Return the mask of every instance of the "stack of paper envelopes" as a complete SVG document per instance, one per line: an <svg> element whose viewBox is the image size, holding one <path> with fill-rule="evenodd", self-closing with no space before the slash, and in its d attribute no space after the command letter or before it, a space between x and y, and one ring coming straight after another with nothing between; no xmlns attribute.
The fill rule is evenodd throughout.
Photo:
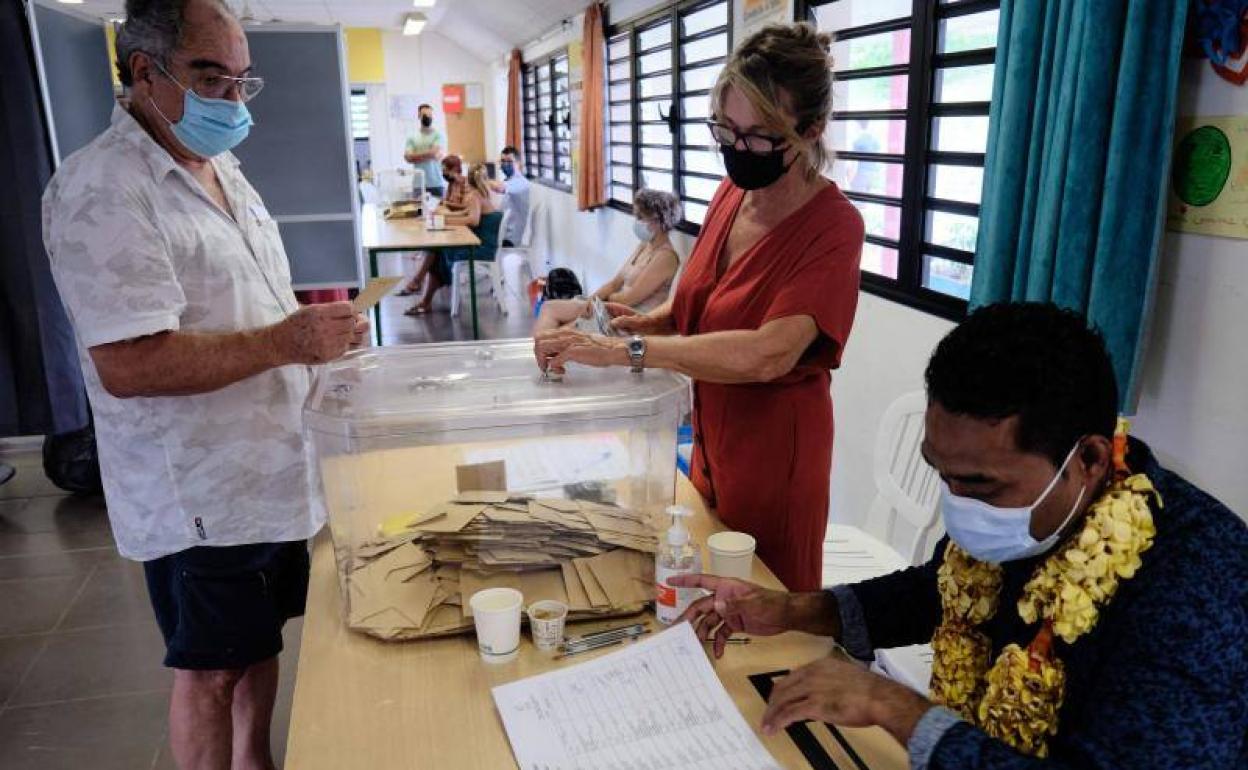
<svg viewBox="0 0 1248 770"><path fill-rule="evenodd" d="M528 498L511 492L462 492L453 499L426 511L398 515L382 523L375 539L356 547L351 558L339 559L346 588L348 626L382 639L407 639L467 632L474 627L467 598L482 588L505 586L522 591L526 604L548 598L568 603L572 618L623 615L639 612L653 596L653 554L658 546L654 529L641 513L609 504L565 499Z"/></svg>

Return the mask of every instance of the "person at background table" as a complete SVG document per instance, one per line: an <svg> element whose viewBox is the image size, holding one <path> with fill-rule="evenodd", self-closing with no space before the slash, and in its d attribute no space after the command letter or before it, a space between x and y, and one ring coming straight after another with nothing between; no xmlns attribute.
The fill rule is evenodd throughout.
<svg viewBox="0 0 1248 770"><path fill-rule="evenodd" d="M452 218L463 214L466 210L468 185L462 173L463 162L459 156L452 154L443 157L440 164L440 178L444 179L446 184L443 197L435 210L436 214L446 216L448 225L454 224ZM434 253L427 251L415 252L417 268L415 273L395 295L406 296L422 292L429 269L434 261ZM426 304L422 301L405 311L405 315L414 315L428 311L428 307L420 308Z"/></svg>
<svg viewBox="0 0 1248 770"><path fill-rule="evenodd" d="M414 169L424 172L424 187L427 192L437 198L442 198L445 191L445 183L440 172L444 141L440 133L433 126L434 115L432 106L428 104L421 104L418 109L418 127L416 133L406 141L404 156L406 162L413 164ZM413 193L419 195L421 184L420 175L415 175Z"/></svg>
<svg viewBox="0 0 1248 770"><path fill-rule="evenodd" d="M507 232L501 234L503 247L511 248L522 242L530 211L530 192L531 184L521 171L518 150L512 146L505 146L500 154L499 167L503 180L490 180L490 187L493 192L503 195L502 209L508 213Z"/></svg>
<svg viewBox="0 0 1248 770"><path fill-rule="evenodd" d="M766 590L743 581L702 576L671 581L715 592L691 606L686 616L701 630L715 630L717 656L732 632L768 635L792 629L837 638L855 659L870 660L875 650L932 642L936 657L930 698L836 656L804 665L776 684L762 723L766 733L807 718L847 726L881 725L907 747L914 770L1083 770L1248 767L1248 527L1233 511L1158 463L1147 444L1114 436L1119 392L1102 338L1079 315L1048 304L1010 303L981 308L939 342L925 373L928 401L921 454L941 477L941 514L947 532L927 564L824 592L789 594ZM1030 743L1007 743L1022 720L1001 718L1025 703L1043 703L1057 715L1028 733L1046 739L1047 759ZM1052 672L1055 658L1066 674L1058 693L1016 675L1020 670ZM1121 472L1140 494L1109 499L1105 489ZM1029 621L1021 614L1024 604L1058 608L1053 618L1040 612ZM1004 670L1001 698L992 701L982 689ZM949 607L981 608L986 617L967 618ZM1013 669L1002 667L1003 649L1016 644ZM966 655L982 633L983 657ZM937 706L945 692L967 701ZM1110 597L1093 605L1089 585Z"/></svg>
<svg viewBox="0 0 1248 770"><path fill-rule="evenodd" d="M310 365L331 361L362 341L368 325L345 301L298 307L277 225L229 151L246 137L252 122L245 104L264 83L253 75L246 34L228 6L218 0L129 0L116 43L117 72L125 90L105 131L62 163L43 195L43 229L54 278L73 325L92 410L109 519L121 556L143 562L150 599L166 646L165 665L174 670L168 732L179 768L271 768L270 732L284 622L303 613L309 567L306 541L322 527L326 514L310 490L300 414L311 380Z"/></svg>
<svg viewBox="0 0 1248 770"><path fill-rule="evenodd" d="M679 267L679 258L670 241L669 233L681 219L682 214L679 199L667 192L643 189L634 196L634 213L633 230L640 242L632 254L613 278L592 294L605 302L621 306L615 312L648 313L667 302ZM591 313L589 302L583 299L551 300L544 303L535 326L535 335L571 323Z"/></svg>
<svg viewBox="0 0 1248 770"><path fill-rule="evenodd" d="M672 300L645 314L635 314L621 305L611 305L615 327L633 338L591 336L567 327L536 332L535 351L540 367L561 370L570 362L599 366L640 366L676 370L693 378L695 446L691 480L728 527L755 536L760 556L789 589L810 590L820 588L823 544L827 521L833 428L830 371L838 366L855 317L864 226L858 211L823 174L829 158L821 139L833 108L829 63L830 37L804 24L767 27L746 39L728 61L713 88L710 133L720 147L729 176L717 190Z"/></svg>
<svg viewBox="0 0 1248 770"><path fill-rule="evenodd" d="M465 192L461 199L463 204L463 209L446 209L444 214L447 226L465 226L477 230L484 215L497 212L491 198L489 171L483 163L476 163L471 167L466 180L450 177L456 181L463 181ZM427 313L431 310L433 298L438 289L450 284L453 263L467 260L474 249L468 247L457 247L426 253L417 274L424 283L424 293L420 301L407 310L404 314L413 316Z"/></svg>

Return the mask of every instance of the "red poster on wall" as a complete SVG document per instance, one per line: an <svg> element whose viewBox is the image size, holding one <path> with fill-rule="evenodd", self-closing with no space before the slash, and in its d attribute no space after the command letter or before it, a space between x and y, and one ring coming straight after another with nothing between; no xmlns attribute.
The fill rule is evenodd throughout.
<svg viewBox="0 0 1248 770"><path fill-rule="evenodd" d="M443 113L448 114L458 114L464 112L465 100L465 87L461 84L450 84L442 86Z"/></svg>

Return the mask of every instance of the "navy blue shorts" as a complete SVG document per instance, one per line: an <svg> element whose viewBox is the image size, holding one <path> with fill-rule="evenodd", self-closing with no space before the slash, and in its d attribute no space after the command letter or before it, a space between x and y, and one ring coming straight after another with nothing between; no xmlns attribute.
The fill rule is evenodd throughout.
<svg viewBox="0 0 1248 770"><path fill-rule="evenodd" d="M273 657L282 651L282 628L288 619L304 613L309 573L309 559L306 541L219 547L196 547L143 563L149 594L166 646L165 666L189 670L239 670Z"/></svg>

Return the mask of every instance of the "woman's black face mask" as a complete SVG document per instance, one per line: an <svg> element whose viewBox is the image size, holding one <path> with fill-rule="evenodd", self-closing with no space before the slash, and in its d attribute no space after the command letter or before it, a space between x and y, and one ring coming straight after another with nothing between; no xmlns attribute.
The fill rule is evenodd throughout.
<svg viewBox="0 0 1248 770"><path fill-rule="evenodd" d="M792 164L784 164L784 156L788 148L783 146L765 154L756 153L743 149L738 149L733 145L719 145L728 175L736 186L747 191L765 188L775 183L786 173Z"/></svg>

